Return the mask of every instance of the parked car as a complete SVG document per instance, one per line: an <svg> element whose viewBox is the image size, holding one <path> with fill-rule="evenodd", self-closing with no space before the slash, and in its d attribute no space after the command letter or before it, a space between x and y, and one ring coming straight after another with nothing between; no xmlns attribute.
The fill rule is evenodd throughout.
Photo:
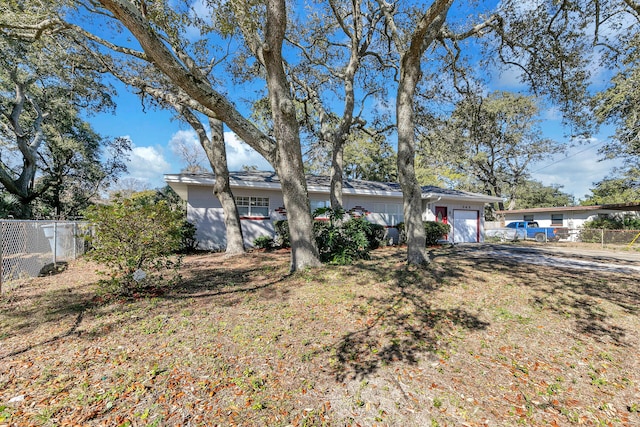
<svg viewBox="0 0 640 427"><path fill-rule="evenodd" d="M540 227L538 223L534 221L516 221L508 224L503 228L488 230L485 232L487 238L498 238L503 241L510 240L521 240L532 239L538 242L557 241L561 239L567 239L569 236L569 230L565 227Z"/></svg>

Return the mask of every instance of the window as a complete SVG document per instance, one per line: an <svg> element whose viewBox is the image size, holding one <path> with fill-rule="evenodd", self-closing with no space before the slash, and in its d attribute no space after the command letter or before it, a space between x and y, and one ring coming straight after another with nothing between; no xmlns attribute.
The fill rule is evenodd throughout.
<svg viewBox="0 0 640 427"><path fill-rule="evenodd" d="M269 197L256 197L240 196L236 197L236 201L238 212L241 217L269 217Z"/></svg>
<svg viewBox="0 0 640 427"><path fill-rule="evenodd" d="M316 209L323 208L327 208L331 206L330 201L326 200L310 200L311 213L312 211L313 213Z"/></svg>
<svg viewBox="0 0 640 427"><path fill-rule="evenodd" d="M524 215L523 220L523 221L527 222L534 221L534 215L530 214L532 215Z"/></svg>
<svg viewBox="0 0 640 427"><path fill-rule="evenodd" d="M562 226L563 224L563 215L561 214L552 214L551 217L551 225L554 226Z"/></svg>

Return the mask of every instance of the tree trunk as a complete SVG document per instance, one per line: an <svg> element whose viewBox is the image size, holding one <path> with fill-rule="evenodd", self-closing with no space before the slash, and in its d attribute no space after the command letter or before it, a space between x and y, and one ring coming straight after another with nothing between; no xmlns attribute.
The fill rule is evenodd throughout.
<svg viewBox="0 0 640 427"><path fill-rule="evenodd" d="M415 151L413 106L414 94L420 72L419 65L409 68L405 66L401 75L398 92L396 109L398 133L398 153L397 160L399 181L403 194L403 206L405 227L407 239L407 262L411 264L420 265L429 263L426 248L426 239L422 216L422 193L415 174Z"/></svg>
<svg viewBox="0 0 640 427"><path fill-rule="evenodd" d="M201 145L215 174L215 181L213 190L215 195L221 203L226 231L226 255L231 256L245 253L244 243L240 220L235 200L230 187L224 136L223 121L213 118L209 118L211 137L209 138L201 121L186 107L179 105L173 105L176 109L191 126L198 136Z"/></svg>
<svg viewBox="0 0 640 427"><path fill-rule="evenodd" d="M403 194L404 219L407 236L407 261L410 264L420 265L429 263L426 250L426 239L422 216L422 192L415 174L415 141L414 100L416 88L421 76L421 58L427 47L431 45L445 22L446 16L453 0L436 0L421 18L412 36L408 49L401 53L400 64L400 76L396 104L398 143L398 156L397 160L399 181Z"/></svg>
<svg viewBox="0 0 640 427"><path fill-rule="evenodd" d="M269 0L267 4L267 21L265 39L265 45L262 50L265 63L267 83L273 119L274 133L277 145L277 154L274 166L281 183L285 208L287 212L292 251L291 264L291 272L320 265L319 253L313 235L313 225L304 170L298 124L295 109L283 65L282 44L286 27L286 5L284 0Z"/></svg>
<svg viewBox="0 0 640 427"><path fill-rule="evenodd" d="M0 183L8 193L15 195L21 202L21 218L30 218L32 210L30 204L40 194L34 192L34 182L37 170L37 152L44 139L43 123L47 116L41 110L39 106L28 98L26 85L17 81L17 75L11 72L11 78L15 80L15 99L11 108L11 113L6 115L9 129L16 135L16 144L22 156L22 168L18 177L9 169L0 164ZM20 119L24 111L26 102L29 102L35 111L36 115L31 129L24 129Z"/></svg>
<svg viewBox="0 0 640 427"><path fill-rule="evenodd" d="M494 182L490 185L492 186L493 194L489 194L494 196L501 197L502 192L499 186L496 182ZM503 200L499 200L501 201L497 202L498 210L503 210L505 209L504 202Z"/></svg>
<svg viewBox="0 0 640 427"><path fill-rule="evenodd" d="M272 108L275 142L244 117L239 112L227 98L212 88L206 77L192 67L187 70L165 43L153 30L147 19L131 2L124 0L99 0L136 38L151 62L194 100L213 112L239 136L273 165L281 181L285 207L288 213L292 247L291 268L296 270L320 264L318 251L313 237L312 222L303 166L298 125L283 63L282 48L286 26L286 4L284 0L271 0L267 2L266 24L264 30L265 39L256 58L263 58L270 102Z"/></svg>
<svg viewBox="0 0 640 427"><path fill-rule="evenodd" d="M210 146L204 148L216 178L213 191L216 196L222 205L226 230L226 255L231 256L245 253L244 241L239 214L237 209L236 202L229 183L229 172L227 162L222 121L217 119L209 118L211 133Z"/></svg>
<svg viewBox="0 0 640 427"><path fill-rule="evenodd" d="M332 160L330 174L331 174L330 181L330 198L331 208L335 211L343 208L343 188L344 166L343 158L344 148L344 137L339 140L334 140L332 146Z"/></svg>

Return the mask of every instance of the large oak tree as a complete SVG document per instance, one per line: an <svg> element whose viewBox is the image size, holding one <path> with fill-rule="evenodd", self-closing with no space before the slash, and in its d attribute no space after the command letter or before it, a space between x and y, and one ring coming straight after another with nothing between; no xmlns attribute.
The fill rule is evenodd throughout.
<svg viewBox="0 0 640 427"><path fill-rule="evenodd" d="M576 134L588 132L589 113L584 109L590 74L601 52L615 52L628 43L629 34L637 33L637 21L629 25L623 16L638 12L634 0L569 0L561 2L525 2L507 0L494 4L470 1L436 0L429 2L398 2L391 4L381 0L377 3L385 16L385 25L380 28L382 36L388 43L379 45L378 58L396 72L396 120L398 143L398 176L405 198L404 207L408 233L408 261L419 265L427 261L424 245L421 192L415 174L415 120L416 95L422 91L425 74L431 81L453 86L467 68L461 65L465 56L484 66L519 70L522 80L538 95L558 104L567 122L572 124ZM196 11L190 4L164 1L144 2L113 0L86 3L79 1L93 17L109 20L117 27L122 24L140 45L117 46L116 39L106 42L89 33L84 36L116 52L152 63L176 86L202 107L211 111L271 163L282 181L292 236L292 269L317 264L317 252L311 236L311 221L300 147L300 132L292 90L293 76L287 74L288 53L282 50L287 31L295 31L287 23L287 3L276 0L248 3L235 0L206 2L207 12L199 17L201 25L193 27L193 19L183 19ZM250 121L238 105L242 100L235 91L224 89L233 84L230 76L242 74L263 76L272 117L270 133ZM209 67L211 48L222 49L228 43L235 55L225 64L235 72L221 67ZM246 92L264 92L255 82L243 86ZM607 62L615 67L620 57L607 55ZM432 97L431 102L437 106L439 100ZM304 63L299 57L293 62Z"/></svg>
<svg viewBox="0 0 640 427"><path fill-rule="evenodd" d="M530 164L545 159L553 160L564 149L559 143L543 136L539 116L539 111L535 101L532 97L505 92L494 92L485 96L469 94L459 102L449 118L442 126L433 127L429 133L424 135L419 148L424 157L439 158L438 166L456 171L459 175L471 180L470 184L477 187L472 190L479 190L486 194L503 198L509 201L508 209L512 209L516 206L519 190L528 178ZM501 201L496 208L502 210L506 208ZM447 156L438 156L439 152L445 152Z"/></svg>
<svg viewBox="0 0 640 427"><path fill-rule="evenodd" d="M458 90L457 82L470 72L464 60L473 60L476 69L484 67L485 72L492 69L501 69L518 72L521 80L533 93L558 105L566 123L570 124L574 135L586 135L593 127L592 117L587 108L591 73L597 66L615 66L620 59L617 54L638 31L637 21L629 22L627 16L637 16L638 6L634 0L583 0L555 2L526 2L506 0L493 5L471 1L437 0L430 2L389 3L379 0L380 5L385 8L389 39L394 51L399 75L397 84L396 117L398 136L398 173L404 196L404 209L408 235L408 259L410 263L426 263L421 220L422 213L420 189L415 174L415 114L417 89L426 71L434 84L426 97L436 108L441 108L440 98L428 98L443 92L436 85L447 85ZM597 62L599 56L604 59L602 63Z"/></svg>
<svg viewBox="0 0 640 427"><path fill-rule="evenodd" d="M129 148L126 140L107 140L93 131L83 115L112 108L110 88L102 84L99 74L79 51L77 46L55 33L30 37L1 30L0 35L0 145L0 184L5 191L16 196L22 206L21 217L31 216L33 200L39 199L40 214L61 217L77 216L80 210L88 204L91 198L97 196L104 185L125 170L126 153ZM0 28L7 23L7 15L3 15Z"/></svg>
<svg viewBox="0 0 640 427"><path fill-rule="evenodd" d="M287 9L284 1L272 0L250 7L246 3L232 1L220 6L230 7L230 17L242 34L245 46L264 75L272 115L273 137L262 131L253 123L232 103L231 96L209 79L211 73L210 58L203 58L199 55L208 43L222 43L223 33L194 42L187 40L186 29L180 26L180 14L171 9L167 3L157 2L150 5L123 0L100 0L103 13L114 21L123 25L136 39L142 48L142 52L132 52L130 47L121 47L87 33L85 36L119 53L129 54L141 60L150 62L175 85L203 108L210 111L242 139L255 149L272 164L281 181L285 207L288 215L292 249L291 270L296 270L320 264L318 253L312 233L312 221L303 167L299 128L290 85L284 67L282 47L287 25Z"/></svg>

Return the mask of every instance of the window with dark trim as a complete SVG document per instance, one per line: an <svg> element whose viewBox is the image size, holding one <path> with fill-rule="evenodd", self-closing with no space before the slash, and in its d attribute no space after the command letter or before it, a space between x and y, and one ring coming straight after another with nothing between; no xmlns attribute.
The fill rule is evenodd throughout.
<svg viewBox="0 0 640 427"><path fill-rule="evenodd" d="M262 217L266 218L269 217L269 198L267 197L241 196L236 197L236 201L239 217Z"/></svg>
<svg viewBox="0 0 640 427"><path fill-rule="evenodd" d="M534 221L534 215L532 214L528 214L530 215L524 215L523 220L523 221L527 222L532 221Z"/></svg>
<svg viewBox="0 0 640 427"><path fill-rule="evenodd" d="M552 214L551 217L551 225L554 226L562 226L563 224L563 214Z"/></svg>

